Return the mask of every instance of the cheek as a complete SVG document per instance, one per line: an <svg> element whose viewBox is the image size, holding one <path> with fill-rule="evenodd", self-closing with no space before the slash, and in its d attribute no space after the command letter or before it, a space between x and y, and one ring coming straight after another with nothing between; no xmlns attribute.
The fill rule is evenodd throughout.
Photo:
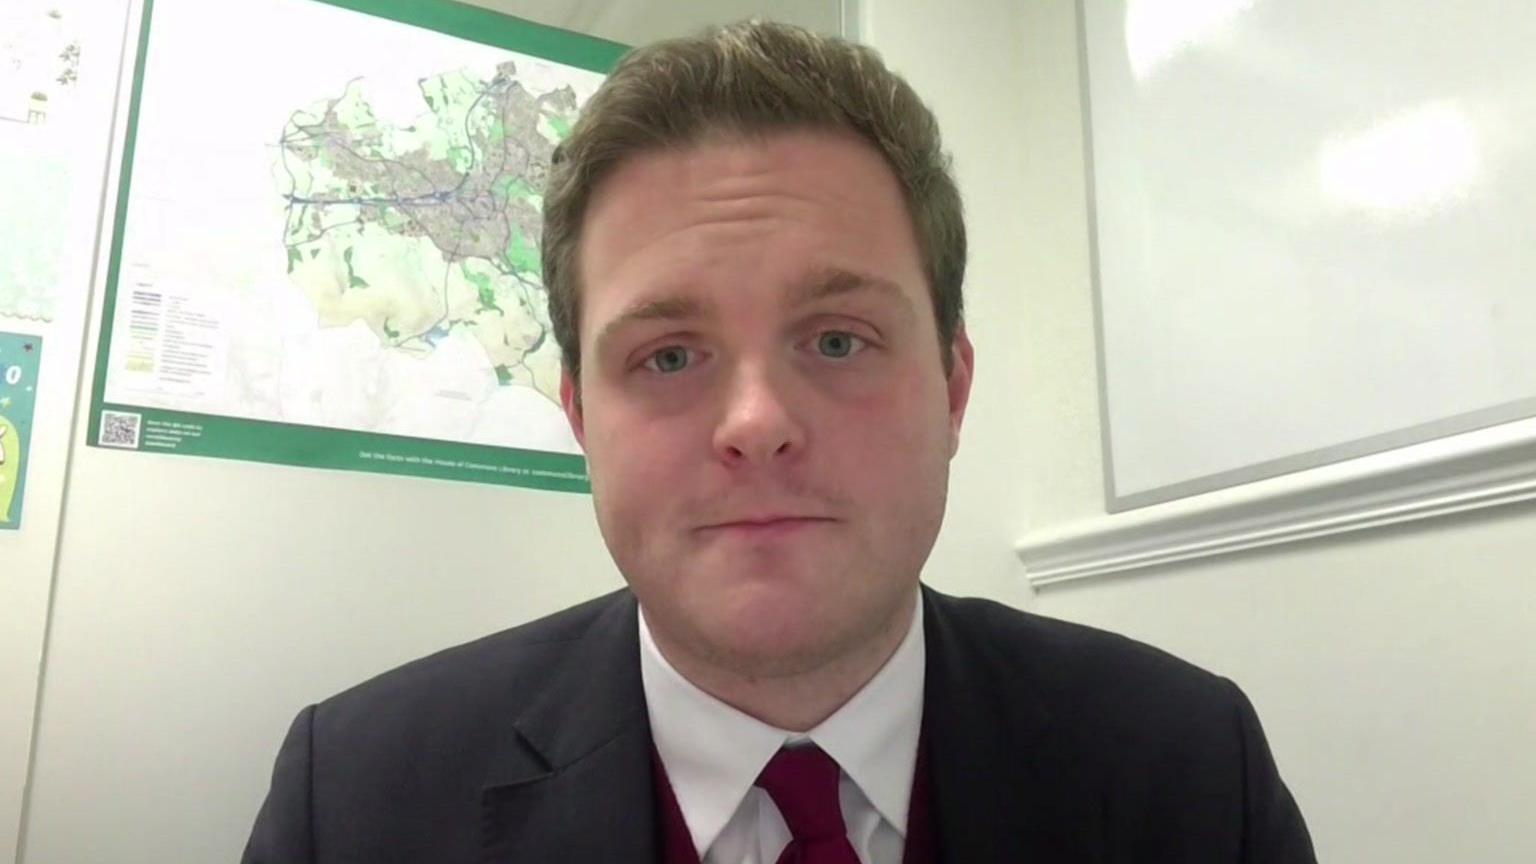
<svg viewBox="0 0 1536 864"><path fill-rule="evenodd" d="M632 545L639 542L649 525L667 519L679 491L678 478L687 476L690 470L686 463L689 432L674 422L659 422L653 419L628 418L621 413L609 411L588 415L586 452L596 508L606 534L611 532L613 540Z"/></svg>
<svg viewBox="0 0 1536 864"><path fill-rule="evenodd" d="M867 490L867 500L872 507L903 515L899 519L924 518L936 506L941 507L947 486L949 451L949 418L944 388L934 383L931 376L915 375L876 404L856 407L858 414L847 423L850 440L844 444L847 481Z"/></svg>
<svg viewBox="0 0 1536 864"><path fill-rule="evenodd" d="M947 396L942 383L923 370L913 369L902 375L896 375L862 392L845 392L834 402L837 419L835 428L845 437L851 438L855 454L863 453L866 458L909 462L914 459L924 459L941 443L947 452L948 428Z"/></svg>

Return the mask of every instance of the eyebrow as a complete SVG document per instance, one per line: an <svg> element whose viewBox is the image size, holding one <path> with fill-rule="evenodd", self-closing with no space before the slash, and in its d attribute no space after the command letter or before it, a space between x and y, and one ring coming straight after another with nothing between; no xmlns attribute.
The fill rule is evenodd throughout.
<svg viewBox="0 0 1536 864"><path fill-rule="evenodd" d="M669 296L638 301L607 323L598 334L594 342L594 348L601 352L603 346L614 338L618 332L635 324L653 321L678 321L694 319L707 316L710 307L697 299L681 296Z"/></svg>
<svg viewBox="0 0 1536 864"><path fill-rule="evenodd" d="M798 306L830 298L863 292L872 292L887 296L898 301L909 312L912 306L910 298L893 282L870 275L835 267L829 267L814 271L796 285L790 293L791 304Z"/></svg>
<svg viewBox="0 0 1536 864"><path fill-rule="evenodd" d="M867 292L877 293L897 300L907 314L912 311L912 302L895 282L841 268L831 267L816 270L800 280L789 291L789 304L796 307L832 298ZM621 331L635 324L656 321L682 321L708 317L713 313L713 303L680 294L637 301L605 325L594 340L594 347L599 351Z"/></svg>

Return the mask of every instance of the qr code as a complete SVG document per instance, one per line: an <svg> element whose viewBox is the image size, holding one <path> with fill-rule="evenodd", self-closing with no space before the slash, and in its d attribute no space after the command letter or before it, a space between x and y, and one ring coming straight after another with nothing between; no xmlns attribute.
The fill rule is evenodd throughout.
<svg viewBox="0 0 1536 864"><path fill-rule="evenodd" d="M98 442L100 446L139 449L142 414L107 411L101 413L101 424Z"/></svg>

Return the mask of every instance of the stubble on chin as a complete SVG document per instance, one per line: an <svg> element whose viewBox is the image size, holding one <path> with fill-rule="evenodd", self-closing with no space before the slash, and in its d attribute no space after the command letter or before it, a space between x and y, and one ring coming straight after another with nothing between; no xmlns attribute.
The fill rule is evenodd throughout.
<svg viewBox="0 0 1536 864"><path fill-rule="evenodd" d="M839 667L859 668L873 664L877 670L907 631L916 583L910 591L902 591L889 602L844 620L830 620L819 632L814 623L803 620L788 621L776 630L761 617L754 619L752 610L736 610L745 619L733 620L724 615L700 621L708 610L678 613L683 620L673 620L665 613L652 627L666 632L654 634L668 659L690 678L701 677L723 684L742 686L776 685L795 680L837 673ZM647 619L652 621L653 611L647 606ZM790 614L776 609L773 614Z"/></svg>

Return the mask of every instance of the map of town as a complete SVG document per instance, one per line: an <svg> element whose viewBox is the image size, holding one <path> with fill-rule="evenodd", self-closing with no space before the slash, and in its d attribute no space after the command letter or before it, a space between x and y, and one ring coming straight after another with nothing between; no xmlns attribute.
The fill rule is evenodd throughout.
<svg viewBox="0 0 1536 864"><path fill-rule="evenodd" d="M418 80L421 112L407 123L378 117L361 78L344 84L338 93L293 112L281 133L274 174L286 211L282 248L288 275L316 307L321 327L344 327L362 321L387 349L425 357L454 332L469 333L485 351L501 385L530 387L558 404L559 351L550 329L540 270L540 193L553 149L569 132L579 107L576 94L568 85L534 95L520 80L515 62L506 61L487 71L456 70Z"/></svg>

